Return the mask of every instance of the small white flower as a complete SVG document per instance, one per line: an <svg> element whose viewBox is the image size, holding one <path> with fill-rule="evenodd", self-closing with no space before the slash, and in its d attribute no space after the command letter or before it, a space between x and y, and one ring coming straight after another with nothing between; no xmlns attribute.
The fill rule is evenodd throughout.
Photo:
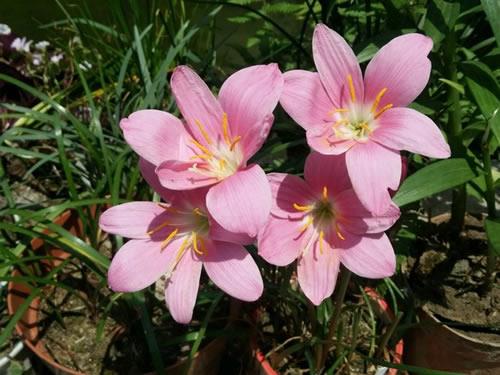
<svg viewBox="0 0 500 375"><path fill-rule="evenodd" d="M87 61L83 61L83 62L79 64L80 69L84 70L82 71L87 71L91 69L92 68L92 64L91 64Z"/></svg>
<svg viewBox="0 0 500 375"><path fill-rule="evenodd" d="M40 54L33 54L32 59L32 61L33 65L38 66L42 63L42 55Z"/></svg>
<svg viewBox="0 0 500 375"><path fill-rule="evenodd" d="M35 44L35 48L39 49L40 50L44 50L51 44L47 41L43 40L43 41L38 42Z"/></svg>
<svg viewBox="0 0 500 375"><path fill-rule="evenodd" d="M4 24L0 23L0 35L9 35L11 32L11 28L6 24Z"/></svg>
<svg viewBox="0 0 500 375"><path fill-rule="evenodd" d="M30 51L30 47L32 42L31 40L27 40L26 36L21 38L17 37L19 38L15 38L10 47L17 51L22 52L28 53Z"/></svg>
<svg viewBox="0 0 500 375"><path fill-rule="evenodd" d="M61 53L59 54L58 54L51 56L50 61L55 64L58 64L63 58L64 57L62 53Z"/></svg>

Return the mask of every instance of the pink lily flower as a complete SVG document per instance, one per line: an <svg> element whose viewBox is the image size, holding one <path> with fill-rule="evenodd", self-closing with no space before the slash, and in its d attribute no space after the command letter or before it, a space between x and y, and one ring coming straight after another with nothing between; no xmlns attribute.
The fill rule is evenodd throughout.
<svg viewBox="0 0 500 375"><path fill-rule="evenodd" d="M247 165L248 161L264 143L274 119L272 113L278 102L283 86L282 74L276 64L250 66L233 74L222 85L217 99L198 75L186 66L176 67L171 79L171 87L184 122L166 112L147 110L135 112L129 118L122 120L121 124L126 140L139 155L157 167L156 171L163 186L173 190L187 190L210 186L206 199L206 205L212 217L227 230L255 237L269 215L271 203L271 191L264 172L260 166L253 164Z"/></svg>
<svg viewBox="0 0 500 375"><path fill-rule="evenodd" d="M165 294L166 304L174 320L180 323L187 323L191 321L198 291L202 266L214 284L231 296L244 301L256 301L263 292L263 281L258 268L252 257L241 244L248 243L248 237L235 235L226 231L215 222L208 212L205 203L207 188L181 192L172 192L162 187L154 171L155 166L141 159L141 170L145 178L150 184L168 203L146 202L131 202L112 207L101 215L99 225L106 232L123 236L131 239L121 247L112 260L108 273L108 282L111 289L118 292L133 292L146 288L164 275L167 279Z"/></svg>
<svg viewBox="0 0 500 375"><path fill-rule="evenodd" d="M408 34L395 38L380 49L369 63L363 76L354 52L340 35L322 24L315 27L313 38L313 56L318 73L299 70L288 71L284 75L285 83L280 102L286 111L307 133L308 145L322 154L333 155L345 154L349 175L354 189L365 206L375 213L383 213L390 202L388 189L397 190L400 181L402 165L399 150L405 150L435 158L446 158L450 156L450 149L436 124L428 117L407 107L422 91L428 82L431 70L431 63L427 56L433 45L431 38L418 34Z"/></svg>
<svg viewBox="0 0 500 375"><path fill-rule="evenodd" d="M268 174L273 196L273 204L268 222L258 236L258 244L259 254L269 263L279 266L285 266L297 259L297 271L299 284L305 295L313 304L318 305L333 293L339 269L340 263L356 274L368 278L383 278L394 274L396 261L394 251L390 242L384 231L391 227L400 216L399 209L393 203L383 215L373 215L361 203L352 188L347 171L344 155L328 156L313 152L306 159L304 171L305 180L293 175L278 173Z"/></svg>

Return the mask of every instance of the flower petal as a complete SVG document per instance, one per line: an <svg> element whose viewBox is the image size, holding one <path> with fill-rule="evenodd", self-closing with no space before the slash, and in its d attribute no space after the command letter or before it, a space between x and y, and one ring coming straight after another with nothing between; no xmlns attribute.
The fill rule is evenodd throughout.
<svg viewBox="0 0 500 375"><path fill-rule="evenodd" d="M162 163L157 167L156 172L160 182L165 188L175 190L189 190L211 185L217 182L217 179L205 176L199 173L194 172L191 168L194 166L194 162L184 162L172 160L169 160Z"/></svg>
<svg viewBox="0 0 500 375"><path fill-rule="evenodd" d="M187 324L191 321L199 287L200 278L202 267L202 262L196 258L193 251L187 250L182 257L167 282L165 290L165 300L168 308L174 320L179 323L183 324Z"/></svg>
<svg viewBox="0 0 500 375"><path fill-rule="evenodd" d="M326 92L320 79L319 74L303 70L292 70L283 74L284 80L284 88L280 99L280 103L293 120L306 130L312 126L324 123L328 117L328 113L335 107Z"/></svg>
<svg viewBox="0 0 500 375"><path fill-rule="evenodd" d="M340 226L352 233L360 234L371 233L380 233L390 228L398 219L400 215L400 209L393 203L390 204L387 211L380 215L374 215L367 210L362 204L353 189L349 189L342 192L335 197L335 210L337 214Z"/></svg>
<svg viewBox="0 0 500 375"><path fill-rule="evenodd" d="M171 88L176 100L177 105L185 120L190 133L194 135L197 141L203 144L207 144L206 135L215 142L222 131L222 122L223 112L219 103L203 80L190 68L186 66L178 66L174 71L171 78ZM203 131L202 131L197 123L201 124Z"/></svg>
<svg viewBox="0 0 500 375"><path fill-rule="evenodd" d="M276 63L265 65L255 65L240 70L231 75L222 85L219 94L219 99L223 110L227 113L231 138L242 136L241 143L245 153L249 157L248 152L254 153L259 149L254 146L256 137L263 140L267 137L272 122L269 117L276 107L283 88L283 77Z"/></svg>
<svg viewBox="0 0 500 375"><path fill-rule="evenodd" d="M245 248L241 245L224 242L215 241L212 246L207 247L207 253L202 258L205 269L211 280L221 289L226 293L235 298L245 301L255 301L262 295L263 289L263 281L259 269L252 257Z"/></svg>
<svg viewBox="0 0 500 375"><path fill-rule="evenodd" d="M176 192L165 188L161 184L157 175L155 171L156 167L152 164L146 160L140 157L139 162L139 168L143 177L145 180L155 192L159 194L162 199L166 202L170 202L175 198Z"/></svg>
<svg viewBox="0 0 500 375"><path fill-rule="evenodd" d="M305 162L304 173L304 177L307 183L316 194L322 193L323 187L326 186L329 192L335 195L343 191L352 187L347 170L346 159L345 155L323 155L317 152L311 152L308 156Z"/></svg>
<svg viewBox="0 0 500 375"><path fill-rule="evenodd" d="M344 153L357 143L352 140L343 140L335 137L332 128L332 123L324 123L324 124L311 127L307 130L306 134L308 145L314 150L325 155L339 155Z"/></svg>
<svg viewBox="0 0 500 375"><path fill-rule="evenodd" d="M112 260L108 273L108 282L111 289L117 292L134 292L145 288L153 283L169 270L168 269L174 260L177 250L181 243L181 238L177 238L172 240L166 248L161 249L161 241L139 240L130 240L121 247Z"/></svg>
<svg viewBox="0 0 500 375"><path fill-rule="evenodd" d="M396 150L404 150L434 158L448 158L451 154L450 149L437 125L428 117L410 108L394 108L385 112L379 119L379 127L371 134L372 139L389 148Z"/></svg>
<svg viewBox="0 0 500 375"><path fill-rule="evenodd" d="M236 233L228 231L221 226L220 224L210 217L209 237L215 241L227 242L244 245L249 245L255 242L253 238L244 233Z"/></svg>
<svg viewBox="0 0 500 375"><path fill-rule="evenodd" d="M380 101L379 108L381 108L388 104L392 104L395 107L403 107L415 100L425 87L429 79L431 68L431 62L427 57L433 46L432 39L420 34L412 33L397 37L381 48L368 65L365 72L365 103L372 103L383 88L388 88Z"/></svg>
<svg viewBox="0 0 500 375"><path fill-rule="evenodd" d="M353 235L346 233L344 241L339 241L339 246L343 247L339 250L340 260L344 266L357 275L368 278L381 278L388 277L394 274L395 270L396 262L395 254L391 244L388 238L384 233L361 236Z"/></svg>
<svg viewBox="0 0 500 375"><path fill-rule="evenodd" d="M346 155L347 168L354 190L365 207L377 216L383 214L388 210L391 203L390 197L388 189L396 190L399 185L401 176L402 162L399 152L394 151L381 146L374 142L358 144L350 150Z"/></svg>
<svg viewBox="0 0 500 375"><path fill-rule="evenodd" d="M303 225L302 220L292 220L277 218L271 215L263 229L259 232L258 239L258 247L259 255L271 264L279 266L285 266L291 263L298 258L303 247L304 240L306 237L306 233L301 233L301 228Z"/></svg>
<svg viewBox="0 0 500 375"><path fill-rule="evenodd" d="M304 213L295 209L294 206L295 203L303 206L309 205L314 203L315 198L306 182L297 176L281 173L270 173L267 176L271 189L273 201L272 204L271 212L274 216L287 219L288 218L301 219L304 215Z"/></svg>
<svg viewBox="0 0 500 375"><path fill-rule="evenodd" d="M357 101L362 102L364 95L364 90L362 74L359 64L353 51L344 39L340 35L323 24L319 24L314 28L313 41L313 56L315 64L327 93L336 106L340 107L351 101L350 94L348 77L351 76L352 81Z"/></svg>
<svg viewBox="0 0 500 375"><path fill-rule="evenodd" d="M156 165L160 164L163 160L178 159L180 150L180 145L185 141L181 141L186 134L183 124L179 119L166 112L155 110L142 110L133 113L127 118L121 120L120 126L124 134L125 139L135 152L148 161Z"/></svg>
<svg viewBox="0 0 500 375"><path fill-rule="evenodd" d="M338 275L340 262L337 249L331 249L327 242L323 242L323 253L320 254L319 243L317 240L313 247L312 247L299 258L297 266L298 280L302 290L308 299L317 306L325 299L329 297L333 293Z"/></svg>
<svg viewBox="0 0 500 375"><path fill-rule="evenodd" d="M223 227L229 231L237 233L246 233L251 237L255 237L268 218L271 209L272 199L270 186L265 174L259 165L251 165L245 169L237 172L211 188L207 195L207 208L214 219Z"/></svg>

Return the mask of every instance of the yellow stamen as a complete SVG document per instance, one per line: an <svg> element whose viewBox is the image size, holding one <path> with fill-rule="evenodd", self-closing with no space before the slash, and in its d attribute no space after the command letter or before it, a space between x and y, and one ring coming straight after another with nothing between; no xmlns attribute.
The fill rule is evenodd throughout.
<svg viewBox="0 0 500 375"><path fill-rule="evenodd" d="M170 223L166 221L164 222L151 230L145 233L148 235L151 235L163 228L169 225L170 225Z"/></svg>
<svg viewBox="0 0 500 375"><path fill-rule="evenodd" d="M327 114L331 116L332 115L336 113L348 112L349 110L346 108L334 108L334 109L328 112Z"/></svg>
<svg viewBox="0 0 500 375"><path fill-rule="evenodd" d="M225 141L227 145L231 145L231 142L230 137L228 131L228 125L227 112L226 114L224 111L222 120L223 136Z"/></svg>
<svg viewBox="0 0 500 375"><path fill-rule="evenodd" d="M210 160L212 157L210 155L204 154L195 154L195 155L191 157L191 161L192 160L199 158L205 160Z"/></svg>
<svg viewBox="0 0 500 375"><path fill-rule="evenodd" d="M201 122L199 120L195 120L195 123L198 127L201 133L205 139L208 144L212 144L212 141L208 135L208 134L205 129Z"/></svg>
<svg viewBox="0 0 500 375"><path fill-rule="evenodd" d="M324 186L323 189L322 193L323 197L324 200L328 200L328 191L327 186Z"/></svg>
<svg viewBox="0 0 500 375"><path fill-rule="evenodd" d="M176 228L175 230L171 232L167 238L161 243L160 248L162 252L170 242L176 235L178 233L178 229Z"/></svg>
<svg viewBox="0 0 500 375"><path fill-rule="evenodd" d="M354 87L352 76L349 74L347 77L348 82L349 86L350 94L352 102L355 102L356 100L355 88Z"/></svg>
<svg viewBox="0 0 500 375"><path fill-rule="evenodd" d="M200 216L201 216L205 217L206 215L199 209L201 208L195 208L194 207L193 212L196 214Z"/></svg>
<svg viewBox="0 0 500 375"><path fill-rule="evenodd" d="M386 111L392 108L393 106L393 104L388 104L386 105L380 110L375 114L375 118L377 118L381 115Z"/></svg>
<svg viewBox="0 0 500 375"><path fill-rule="evenodd" d="M207 249L202 238L201 237L197 240L199 240L200 246L202 253L206 255L207 253Z"/></svg>
<svg viewBox="0 0 500 375"><path fill-rule="evenodd" d="M241 136L238 136L234 138L230 145L230 150L233 151L235 146L236 146L237 143L241 140Z"/></svg>
<svg viewBox="0 0 500 375"><path fill-rule="evenodd" d="M309 215L309 216L306 217L306 222L300 229L301 234L303 232L312 224L313 224L313 217Z"/></svg>
<svg viewBox="0 0 500 375"><path fill-rule="evenodd" d="M303 206L296 203L293 203L293 207L298 211L309 211L313 209L314 207L313 205L309 205Z"/></svg>
<svg viewBox="0 0 500 375"><path fill-rule="evenodd" d="M339 239L344 240L345 240L345 238L340 231L340 229L338 223L335 223L336 233Z"/></svg>
<svg viewBox="0 0 500 375"><path fill-rule="evenodd" d="M373 104L371 110L372 113L376 113L376 111L380 102L381 98L383 97L387 90L387 88L383 88L377 95Z"/></svg>
<svg viewBox="0 0 500 375"><path fill-rule="evenodd" d="M224 169L226 165L226 163L225 159L219 159L219 165L220 169Z"/></svg>
<svg viewBox="0 0 500 375"><path fill-rule="evenodd" d="M349 124L349 120L344 118L340 118L342 119L338 119L333 125L333 129L336 130L335 128L340 125L343 124Z"/></svg>
<svg viewBox="0 0 500 375"><path fill-rule="evenodd" d="M186 248L190 237L186 236L186 237L182 243L180 247L176 256L175 263L174 269L175 267L181 258Z"/></svg>
<svg viewBox="0 0 500 375"><path fill-rule="evenodd" d="M319 244L320 254L323 254L323 244L324 236L324 232L325 231L321 230L319 236Z"/></svg>
<svg viewBox="0 0 500 375"><path fill-rule="evenodd" d="M203 255L203 252L198 249L197 236L196 232L192 232L192 238L193 248L196 253L200 255Z"/></svg>
<svg viewBox="0 0 500 375"><path fill-rule="evenodd" d="M202 151L207 155L210 156L212 156L212 153L204 146L195 140L193 139L190 140Z"/></svg>

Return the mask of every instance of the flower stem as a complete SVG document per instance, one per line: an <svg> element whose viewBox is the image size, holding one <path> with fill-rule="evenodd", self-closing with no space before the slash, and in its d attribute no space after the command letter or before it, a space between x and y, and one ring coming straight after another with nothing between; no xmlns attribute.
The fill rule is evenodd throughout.
<svg viewBox="0 0 500 375"><path fill-rule="evenodd" d="M329 323L328 332L325 342L323 345L322 352L321 361L317 363L317 368L319 372L325 365L329 350L332 344L333 338L336 333L339 319L342 308L343 303L352 273L341 265L340 279L340 283L339 287L336 292L334 298L334 313Z"/></svg>

